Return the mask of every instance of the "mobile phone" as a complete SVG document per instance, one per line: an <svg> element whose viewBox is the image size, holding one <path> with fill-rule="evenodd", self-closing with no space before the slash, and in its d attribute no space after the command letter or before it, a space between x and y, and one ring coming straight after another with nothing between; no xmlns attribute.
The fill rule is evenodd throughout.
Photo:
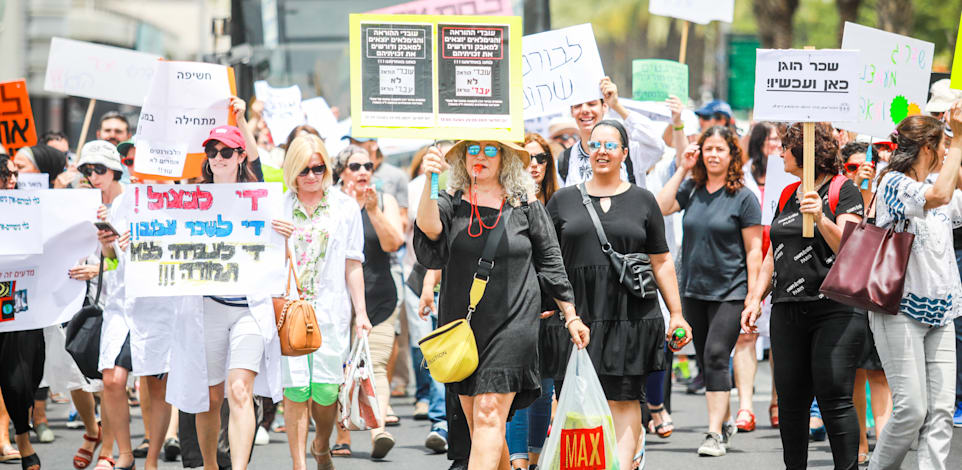
<svg viewBox="0 0 962 470"><path fill-rule="evenodd" d="M104 230L112 232L115 236L120 236L119 232L109 223L104 221L98 221L93 224L100 230Z"/></svg>

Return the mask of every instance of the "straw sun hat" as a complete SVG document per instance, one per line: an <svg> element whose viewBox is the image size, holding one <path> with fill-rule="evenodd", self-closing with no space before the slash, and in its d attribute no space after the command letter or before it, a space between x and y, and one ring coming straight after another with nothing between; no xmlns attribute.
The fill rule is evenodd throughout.
<svg viewBox="0 0 962 470"><path fill-rule="evenodd" d="M523 168L528 168L530 161L530 155L523 147L513 142L505 141L492 141L500 144L502 158L516 158L520 160ZM458 159L464 159L466 155L466 149L469 142L475 142L480 143L483 141L469 140L460 140L446 153L445 158L448 162Z"/></svg>

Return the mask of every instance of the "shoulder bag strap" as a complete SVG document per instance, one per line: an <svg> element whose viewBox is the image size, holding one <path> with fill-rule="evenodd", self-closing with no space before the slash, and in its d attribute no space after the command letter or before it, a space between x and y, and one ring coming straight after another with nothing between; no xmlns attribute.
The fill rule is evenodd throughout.
<svg viewBox="0 0 962 470"><path fill-rule="evenodd" d="M468 313L466 319L470 322L471 317L477 306L483 296L491 271L495 264L494 260L498 244L505 234L505 227L510 217L512 207L509 203L505 202L503 208L502 216L497 226L488 233L481 255L478 262L478 268L474 277L470 291Z"/></svg>
<svg viewBox="0 0 962 470"><path fill-rule="evenodd" d="M577 186L581 194L583 203L587 209L602 247L602 251L606 254L611 250L611 246L608 241L605 234L599 218L590 198L587 193L584 182L577 185Z"/></svg>
<svg viewBox="0 0 962 470"><path fill-rule="evenodd" d="M103 283L103 276L102 278L104 267L104 257L101 253L100 258L98 277L98 283L97 290L94 301L93 305L95 306L99 305L99 301L101 294Z"/></svg>

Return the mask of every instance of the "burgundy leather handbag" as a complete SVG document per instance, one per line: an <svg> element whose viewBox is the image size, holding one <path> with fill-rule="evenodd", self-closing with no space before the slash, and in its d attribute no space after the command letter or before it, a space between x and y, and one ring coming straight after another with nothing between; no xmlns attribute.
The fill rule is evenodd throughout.
<svg viewBox="0 0 962 470"><path fill-rule="evenodd" d="M845 225L836 259L819 290L827 297L843 304L870 311L879 312L895 315L899 313L899 307L903 294L906 269L915 235L911 233L895 230L896 223L887 229L867 224L867 217L857 224L850 221Z"/></svg>

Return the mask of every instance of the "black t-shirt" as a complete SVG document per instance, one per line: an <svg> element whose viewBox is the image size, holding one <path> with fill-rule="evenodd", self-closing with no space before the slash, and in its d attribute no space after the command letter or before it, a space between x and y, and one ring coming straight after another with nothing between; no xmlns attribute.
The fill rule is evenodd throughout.
<svg viewBox="0 0 962 470"><path fill-rule="evenodd" d="M710 194L704 185L697 187L691 178L682 183L675 197L684 213L683 218L682 269L680 292L681 296L710 301L724 301L744 299L748 291L747 258L742 229L761 224L760 202L748 188L742 187L733 194L723 187Z"/></svg>
<svg viewBox="0 0 962 470"><path fill-rule="evenodd" d="M365 260L363 264L363 271L365 283L365 299L369 321L373 327L390 318L397 304L398 296L391 270L391 254L383 251L377 234L366 210L362 210L362 218L364 229L364 250Z"/></svg>
<svg viewBox="0 0 962 470"><path fill-rule="evenodd" d="M774 284L772 295L772 303L812 301L824 298L819 289L836 258L836 254L827 244L816 227L814 238L802 238L802 217L797 197L793 195L786 202L782 210L776 210L771 227L770 236L774 259ZM824 184L817 192L822 196L823 216L834 222L837 214L848 214L863 215L863 201L860 191L850 179L842 185L835 214L831 212L828 195L830 183Z"/></svg>

